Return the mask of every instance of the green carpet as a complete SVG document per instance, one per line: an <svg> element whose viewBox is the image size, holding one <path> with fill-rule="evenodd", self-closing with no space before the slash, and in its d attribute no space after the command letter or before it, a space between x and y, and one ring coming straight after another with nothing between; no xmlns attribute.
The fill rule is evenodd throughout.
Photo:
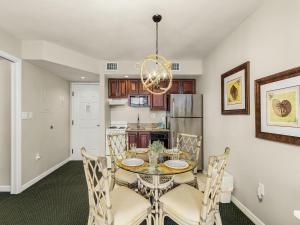
<svg viewBox="0 0 300 225"><path fill-rule="evenodd" d="M69 162L30 188L18 195L10 195L7 193L0 193L0 225L87 225L88 209L88 198L82 163L80 162ZM223 222L223 225L254 225L234 204L221 204L221 214ZM166 218L165 225L176 225L175 223Z"/></svg>

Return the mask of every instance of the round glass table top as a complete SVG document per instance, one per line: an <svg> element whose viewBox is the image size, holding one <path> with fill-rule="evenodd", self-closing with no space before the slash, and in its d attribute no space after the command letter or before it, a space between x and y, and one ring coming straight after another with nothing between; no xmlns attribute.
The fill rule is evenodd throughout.
<svg viewBox="0 0 300 225"><path fill-rule="evenodd" d="M126 158L139 158L144 160L144 164L139 166L128 166L123 164L123 159L116 160L116 164L118 167L131 172L140 174L149 175L173 175L183 173L190 171L192 171L196 166L196 162L192 160L190 155L186 152L181 152L179 155L178 159L186 161L188 164L187 168L181 169L177 169L171 168L165 165L164 162L169 159L170 154L162 153L159 156L158 162L156 167L151 166L148 161L148 153L140 153L142 154L133 153L129 151L126 155Z"/></svg>

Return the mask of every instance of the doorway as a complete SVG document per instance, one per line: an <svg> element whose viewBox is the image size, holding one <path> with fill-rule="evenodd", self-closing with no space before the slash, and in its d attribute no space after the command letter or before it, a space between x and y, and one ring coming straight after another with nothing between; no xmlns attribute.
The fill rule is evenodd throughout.
<svg viewBox="0 0 300 225"><path fill-rule="evenodd" d="M11 89L11 62L3 58L0 58L0 187L1 191L6 192L10 192L10 169L11 147L11 129L10 125L11 115L11 93L10 95Z"/></svg>
<svg viewBox="0 0 300 225"><path fill-rule="evenodd" d="M99 150L100 144L100 126L99 103L99 83L71 83L71 94L72 98L71 105L71 157L72 160L82 160L80 149L84 146L88 152L95 155L99 156L100 154Z"/></svg>
<svg viewBox="0 0 300 225"><path fill-rule="evenodd" d="M10 156L5 166L7 169L7 164L10 168L9 177L10 177L9 181L10 185L6 186L2 186L2 190L0 187L0 192L6 191L12 194L17 194L22 192L21 179L21 79L22 61L18 58L11 55L3 51L0 51L0 56L1 60L5 60L5 63L9 63L9 69L10 77L5 79L7 79L10 81L9 90L9 107L4 111L6 114L9 109L9 118L7 119L9 122L6 128L6 136L5 138L6 140L8 135L10 144L6 144L6 146L9 146L10 152L9 154ZM7 88L4 92L7 93ZM8 68L4 69L8 71ZM6 182L8 179L6 176Z"/></svg>

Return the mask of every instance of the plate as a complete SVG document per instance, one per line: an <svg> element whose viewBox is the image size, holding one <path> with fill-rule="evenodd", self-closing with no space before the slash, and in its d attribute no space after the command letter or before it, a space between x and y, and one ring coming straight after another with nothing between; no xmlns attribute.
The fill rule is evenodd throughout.
<svg viewBox="0 0 300 225"><path fill-rule="evenodd" d="M131 149L130 152L139 154L148 152L148 149L146 148L134 148L136 149Z"/></svg>
<svg viewBox="0 0 300 225"><path fill-rule="evenodd" d="M129 159L124 159L122 162L123 165L128 166L140 166L144 164L144 160L137 158L127 158Z"/></svg>
<svg viewBox="0 0 300 225"><path fill-rule="evenodd" d="M184 169L189 167L189 165L186 161L180 160L169 160L165 162L164 161L165 166L166 166L173 169Z"/></svg>
<svg viewBox="0 0 300 225"><path fill-rule="evenodd" d="M163 151L167 154L180 154L183 152L181 150L177 149L167 149Z"/></svg>

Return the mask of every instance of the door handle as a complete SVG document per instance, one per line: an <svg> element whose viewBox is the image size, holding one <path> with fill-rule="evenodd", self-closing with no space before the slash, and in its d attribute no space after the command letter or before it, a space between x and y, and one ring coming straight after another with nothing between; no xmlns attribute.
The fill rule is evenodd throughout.
<svg viewBox="0 0 300 225"><path fill-rule="evenodd" d="M95 125L98 127L100 127L100 124Z"/></svg>

